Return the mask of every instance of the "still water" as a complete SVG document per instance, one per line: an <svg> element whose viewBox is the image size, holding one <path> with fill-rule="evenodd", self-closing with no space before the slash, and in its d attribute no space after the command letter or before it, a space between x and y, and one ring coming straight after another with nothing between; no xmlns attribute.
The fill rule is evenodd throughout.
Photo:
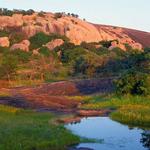
<svg viewBox="0 0 150 150"><path fill-rule="evenodd" d="M73 133L82 137L90 138L100 140L102 140L102 143L81 143L77 146L78 148L83 147L92 148L90 149L99 150L150 150L150 131L136 128L130 128L127 126L111 120L110 118L106 117L90 117L88 118L83 118L80 123L66 125L66 127L72 131Z"/></svg>

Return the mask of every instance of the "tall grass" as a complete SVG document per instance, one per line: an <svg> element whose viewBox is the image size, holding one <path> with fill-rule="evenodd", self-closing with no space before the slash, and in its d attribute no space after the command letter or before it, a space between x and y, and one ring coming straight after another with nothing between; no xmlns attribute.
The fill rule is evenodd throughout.
<svg viewBox="0 0 150 150"><path fill-rule="evenodd" d="M56 116L53 115L49 113L39 113L31 111L26 111L24 110L11 107L4 106L0 106L0 150L66 150L67 146L78 143L80 141L79 137L75 136L69 131L62 126L64 125L58 125L54 124L53 120Z"/></svg>
<svg viewBox="0 0 150 150"><path fill-rule="evenodd" d="M113 95L105 96L99 96L88 99L85 99L84 103L80 106L80 108L85 109L93 109L97 110L104 109L114 109L115 111L109 116L113 119L120 122L131 125L138 126L143 126L150 127L150 96L145 97L143 96L130 96L132 95L120 96L120 97Z"/></svg>
<svg viewBox="0 0 150 150"><path fill-rule="evenodd" d="M111 116L112 119L120 122L123 123L135 126L150 127L150 108L149 106L135 105L127 105L122 107L118 110L117 111L112 113Z"/></svg>
<svg viewBox="0 0 150 150"><path fill-rule="evenodd" d="M83 102L83 106L82 104L80 108L85 109L99 109L108 108L112 108L116 109L122 107L122 106L131 105L139 105L137 104L144 106L150 106L150 98L149 96L145 97L141 96L130 96L132 95L120 96L111 95L107 96L109 95L104 96L106 95L102 96L93 97L93 100L92 97L89 99L85 99Z"/></svg>

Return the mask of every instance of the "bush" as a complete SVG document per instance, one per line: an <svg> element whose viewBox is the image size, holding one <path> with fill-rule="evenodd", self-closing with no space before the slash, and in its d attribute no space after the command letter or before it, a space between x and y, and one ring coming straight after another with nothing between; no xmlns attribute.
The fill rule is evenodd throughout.
<svg viewBox="0 0 150 150"><path fill-rule="evenodd" d="M94 43L90 43L82 42L80 46L86 49L93 51L95 50L96 52L96 48Z"/></svg>
<svg viewBox="0 0 150 150"><path fill-rule="evenodd" d="M63 15L63 13L58 13L60 12L56 13L55 12L54 17L56 19L61 18Z"/></svg>
<svg viewBox="0 0 150 150"><path fill-rule="evenodd" d="M19 49L15 49L17 50L12 51L12 54L17 57L19 62L24 63L26 63L30 60L31 54L30 52L26 52Z"/></svg>
<svg viewBox="0 0 150 150"><path fill-rule="evenodd" d="M12 16L13 14L17 14L28 15L32 15L35 11L31 9L24 11L26 10L20 10L16 9L12 10L8 10L7 8L0 8L0 16Z"/></svg>
<svg viewBox="0 0 150 150"><path fill-rule="evenodd" d="M141 95L148 95L150 91L149 85L150 87L150 83L149 79L148 74L146 74L132 70L127 72L123 74L122 74L121 78L116 81L115 80L116 88L116 92L119 94L124 94Z"/></svg>
<svg viewBox="0 0 150 150"><path fill-rule="evenodd" d="M42 47L39 49L39 53L47 57L51 56L50 55L50 50L46 47Z"/></svg>
<svg viewBox="0 0 150 150"><path fill-rule="evenodd" d="M45 12L41 11L38 13L39 18L40 17L45 17Z"/></svg>
<svg viewBox="0 0 150 150"><path fill-rule="evenodd" d="M0 68L0 78L4 78L8 80L10 80L13 75L15 75L17 68L18 62L18 58L15 56L11 54L7 54L9 55L4 56L1 63Z"/></svg>
<svg viewBox="0 0 150 150"><path fill-rule="evenodd" d="M65 41L63 45L62 43L62 45L55 48L54 51L59 52L57 51L61 51L60 50L64 52L65 50L72 49L76 48L77 46L72 43L66 42Z"/></svg>
<svg viewBox="0 0 150 150"><path fill-rule="evenodd" d="M40 32L36 34L29 39L31 43L30 47L31 51L32 49L36 49L41 47L45 44L55 39L61 39L65 41L66 42L70 40L65 36L57 34L54 34L48 35L42 32Z"/></svg>
<svg viewBox="0 0 150 150"><path fill-rule="evenodd" d="M0 37L9 37L10 32L4 29L2 30L0 30Z"/></svg>
<svg viewBox="0 0 150 150"><path fill-rule="evenodd" d="M118 40L114 40L106 41L108 40L103 40L98 43L100 44L104 47L109 48L110 47L112 42L116 41L118 44Z"/></svg>
<svg viewBox="0 0 150 150"><path fill-rule="evenodd" d="M109 48L111 46L111 42L113 41L100 41L100 44L104 47Z"/></svg>
<svg viewBox="0 0 150 150"><path fill-rule="evenodd" d="M1 47L0 45L0 53L1 53L5 54L9 52L11 50L7 47Z"/></svg>
<svg viewBox="0 0 150 150"><path fill-rule="evenodd" d="M76 59L80 56L87 53L85 49L81 47L79 47L72 49L68 49L62 50L62 52L61 59L63 63L73 64L71 63L75 62Z"/></svg>
<svg viewBox="0 0 150 150"><path fill-rule="evenodd" d="M44 44L48 43L51 39L48 34L47 36L45 33L41 32L40 32L36 34L29 39L31 43L30 48L32 49L36 49L40 47Z"/></svg>
<svg viewBox="0 0 150 150"><path fill-rule="evenodd" d="M25 35L23 33L19 32L15 32L13 31L10 35L10 45L12 45L16 43L19 43L25 39Z"/></svg>
<svg viewBox="0 0 150 150"><path fill-rule="evenodd" d="M85 75L87 77L95 77L96 75L97 68L102 65L102 61L100 57L94 53L93 52L89 52L85 54L77 57L74 64L74 72L75 76L77 74Z"/></svg>

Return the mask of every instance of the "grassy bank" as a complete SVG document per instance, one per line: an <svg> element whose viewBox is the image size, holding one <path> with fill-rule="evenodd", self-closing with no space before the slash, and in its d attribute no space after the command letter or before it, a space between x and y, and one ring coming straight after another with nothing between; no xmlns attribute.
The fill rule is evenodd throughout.
<svg viewBox="0 0 150 150"><path fill-rule="evenodd" d="M150 108L149 106L135 105L136 106L132 105L126 105L128 106L124 106L119 109L115 112L112 113L110 117L114 120L118 121L122 123L127 124L134 126L149 127L150 127Z"/></svg>
<svg viewBox="0 0 150 150"><path fill-rule="evenodd" d="M106 108L116 110L109 116L113 119L120 122L131 125L138 126L143 126L150 127L150 98L149 96L145 97L141 96L133 96L129 95L125 96L120 96L120 97L112 95L105 95L101 96L96 96L88 98L84 100L82 105L81 106L82 109L96 109L94 110L102 109L106 109Z"/></svg>
<svg viewBox="0 0 150 150"><path fill-rule="evenodd" d="M49 113L39 113L31 111L27 111L11 107L5 106L0 105L0 149L5 150L57 150L66 150L67 145L71 145L79 142L80 141L79 137L75 136L61 125L58 125L54 124L54 120L55 116Z"/></svg>

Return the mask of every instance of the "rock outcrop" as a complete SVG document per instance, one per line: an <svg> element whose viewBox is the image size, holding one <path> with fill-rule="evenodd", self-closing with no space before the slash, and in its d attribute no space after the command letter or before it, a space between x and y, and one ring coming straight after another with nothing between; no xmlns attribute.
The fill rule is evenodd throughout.
<svg viewBox="0 0 150 150"><path fill-rule="evenodd" d="M87 42L98 42L102 40L117 40L120 42L117 46L124 49L123 45L127 43L131 46L136 49L140 49L145 46L145 43L142 45L138 39L140 38L138 36L136 39L134 35L138 35L139 34L133 34L138 32L132 32L132 35L130 30L126 30L124 28L116 27L101 25L96 25L68 15L62 15L62 17L58 18L55 17L55 14L49 13L45 13L42 17L37 14L39 13L35 13L31 15L26 15L24 16L20 14L15 14L12 16L0 16L0 29L7 28L12 28L16 29L19 28L19 31L23 33L26 37L27 39L32 36L38 32L43 32L47 34L55 33L56 34L66 35L70 40L72 42L75 44L79 44L84 41ZM150 42L150 33L143 33L142 31L142 38L144 41L144 35L146 35L146 40ZM27 52L27 48L22 48L25 49ZM14 46L18 47L18 44ZM51 50L51 45L50 48Z"/></svg>
<svg viewBox="0 0 150 150"><path fill-rule="evenodd" d="M22 42L12 45L10 49L13 50L18 49L28 52L29 51L30 41L26 40L23 40Z"/></svg>
<svg viewBox="0 0 150 150"><path fill-rule="evenodd" d="M10 44L9 39L8 37L0 37L0 46L3 47L9 47Z"/></svg>
<svg viewBox="0 0 150 150"><path fill-rule="evenodd" d="M54 39L56 40L51 40L53 41L49 42L45 45L49 50L52 50L57 47L62 45L63 43L64 45L64 41L61 39Z"/></svg>

